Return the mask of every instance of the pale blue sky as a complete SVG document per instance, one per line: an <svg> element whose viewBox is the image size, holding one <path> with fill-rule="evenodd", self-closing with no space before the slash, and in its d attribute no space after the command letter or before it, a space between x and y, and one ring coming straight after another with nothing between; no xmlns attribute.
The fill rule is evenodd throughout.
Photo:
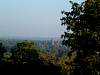
<svg viewBox="0 0 100 75"><path fill-rule="evenodd" d="M64 32L65 28L66 27L61 26L61 22L60 19L62 15L61 12L61 10L68 10L66 11L70 10L70 6L71 6L69 2L69 0L0 0L0 37L60 37L63 32ZM72 0L76 2L79 1L77 2L81 2L84 0Z"/></svg>

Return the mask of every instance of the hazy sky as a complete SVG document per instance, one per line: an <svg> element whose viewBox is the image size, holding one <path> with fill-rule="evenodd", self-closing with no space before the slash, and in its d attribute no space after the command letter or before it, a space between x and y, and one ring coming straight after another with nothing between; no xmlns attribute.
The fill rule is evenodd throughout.
<svg viewBox="0 0 100 75"><path fill-rule="evenodd" d="M70 10L70 6L71 6L69 2L69 0L0 0L0 37L60 37L60 35L64 32L65 28L66 27L61 26L61 22L60 19L62 15L61 14L61 10ZM79 1L77 2L81 2L84 0L72 0L76 2Z"/></svg>

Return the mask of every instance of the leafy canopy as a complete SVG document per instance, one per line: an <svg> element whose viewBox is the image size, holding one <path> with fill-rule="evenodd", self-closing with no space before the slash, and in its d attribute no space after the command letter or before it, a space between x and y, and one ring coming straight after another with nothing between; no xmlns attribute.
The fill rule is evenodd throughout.
<svg viewBox="0 0 100 75"><path fill-rule="evenodd" d="M71 47L72 50L76 50L80 51L80 50L84 52L85 56L86 55L93 53L95 52L93 51L99 51L100 49L100 0L85 0L87 1L80 3L82 4L74 3L71 1L70 2L72 5L71 11L67 12L66 11L62 11L62 15L63 13L64 15L61 19L61 23L62 21L61 25L65 25L66 26L66 30L62 36L63 40L63 44L67 46Z"/></svg>

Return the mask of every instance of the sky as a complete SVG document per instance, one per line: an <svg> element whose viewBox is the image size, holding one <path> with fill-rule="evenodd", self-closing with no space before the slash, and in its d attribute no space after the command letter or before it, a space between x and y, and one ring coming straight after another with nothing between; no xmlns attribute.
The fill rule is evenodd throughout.
<svg viewBox="0 0 100 75"><path fill-rule="evenodd" d="M61 11L64 10L69 11L71 7L70 2L69 4L69 0L0 0L0 37L59 37L62 35L65 30L65 26L61 26L61 22L60 19L62 16ZM75 2L81 2L84 0L72 0Z"/></svg>

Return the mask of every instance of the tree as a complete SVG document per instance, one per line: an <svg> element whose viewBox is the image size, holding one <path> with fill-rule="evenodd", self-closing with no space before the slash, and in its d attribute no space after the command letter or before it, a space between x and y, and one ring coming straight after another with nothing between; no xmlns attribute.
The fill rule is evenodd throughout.
<svg viewBox="0 0 100 75"><path fill-rule="evenodd" d="M70 2L72 5L71 11L67 12L66 11L62 11L62 14L64 14L64 17L61 18L62 25L65 25L66 26L66 30L62 36L63 40L63 44L70 47L72 51L76 51L77 53L77 58L75 60L76 63L80 66L83 68L85 66L85 68L86 68L85 64L83 67L82 66L85 62L84 61L85 58L95 54L97 54L95 53L100 51L100 0L85 0L87 1L80 3L82 4L74 3L71 1Z"/></svg>
<svg viewBox="0 0 100 75"><path fill-rule="evenodd" d="M2 43L0 43L0 63L2 63L3 55L5 51L6 53L6 51Z"/></svg>
<svg viewBox="0 0 100 75"><path fill-rule="evenodd" d="M47 54L39 49L39 48L36 47L33 42L28 41L24 41L20 43L19 44L18 42L16 47L12 49L11 54L12 52L12 59L14 59L14 68L12 66L12 70L11 71L14 69L14 71L18 73L20 73L20 71L23 73L33 74L37 73L35 74L51 75L53 74L58 75L60 74L60 67L57 65L53 64L52 60L48 57L48 54ZM5 54L5 57L8 58L8 54L9 53Z"/></svg>
<svg viewBox="0 0 100 75"><path fill-rule="evenodd" d="M3 61L4 59L5 63L9 63L7 64L11 63L12 65L13 61L11 58L12 57L12 53L10 52L5 52L3 56Z"/></svg>
<svg viewBox="0 0 100 75"><path fill-rule="evenodd" d="M67 26L66 30L68 31L64 32L64 35L62 35L63 40L63 44L67 46L70 46L72 50L79 50L83 51L85 55L89 55L86 53L94 53L94 51L99 51L100 45L100 30L99 32L100 28L100 1L98 0L88 0L80 4L77 3L73 3L71 0L70 2L72 5L71 11L69 12L62 11L62 15L63 14L66 16L62 17L61 22L62 20L62 25L66 25ZM72 33L70 32L71 30L72 32Z"/></svg>
<svg viewBox="0 0 100 75"><path fill-rule="evenodd" d="M22 42L17 44L17 48L16 46L13 50L12 48L12 58L14 59L15 63L20 64L29 64L36 63L38 60L38 54L39 56L38 50L40 50L33 45L35 44L29 41L24 41Z"/></svg>

